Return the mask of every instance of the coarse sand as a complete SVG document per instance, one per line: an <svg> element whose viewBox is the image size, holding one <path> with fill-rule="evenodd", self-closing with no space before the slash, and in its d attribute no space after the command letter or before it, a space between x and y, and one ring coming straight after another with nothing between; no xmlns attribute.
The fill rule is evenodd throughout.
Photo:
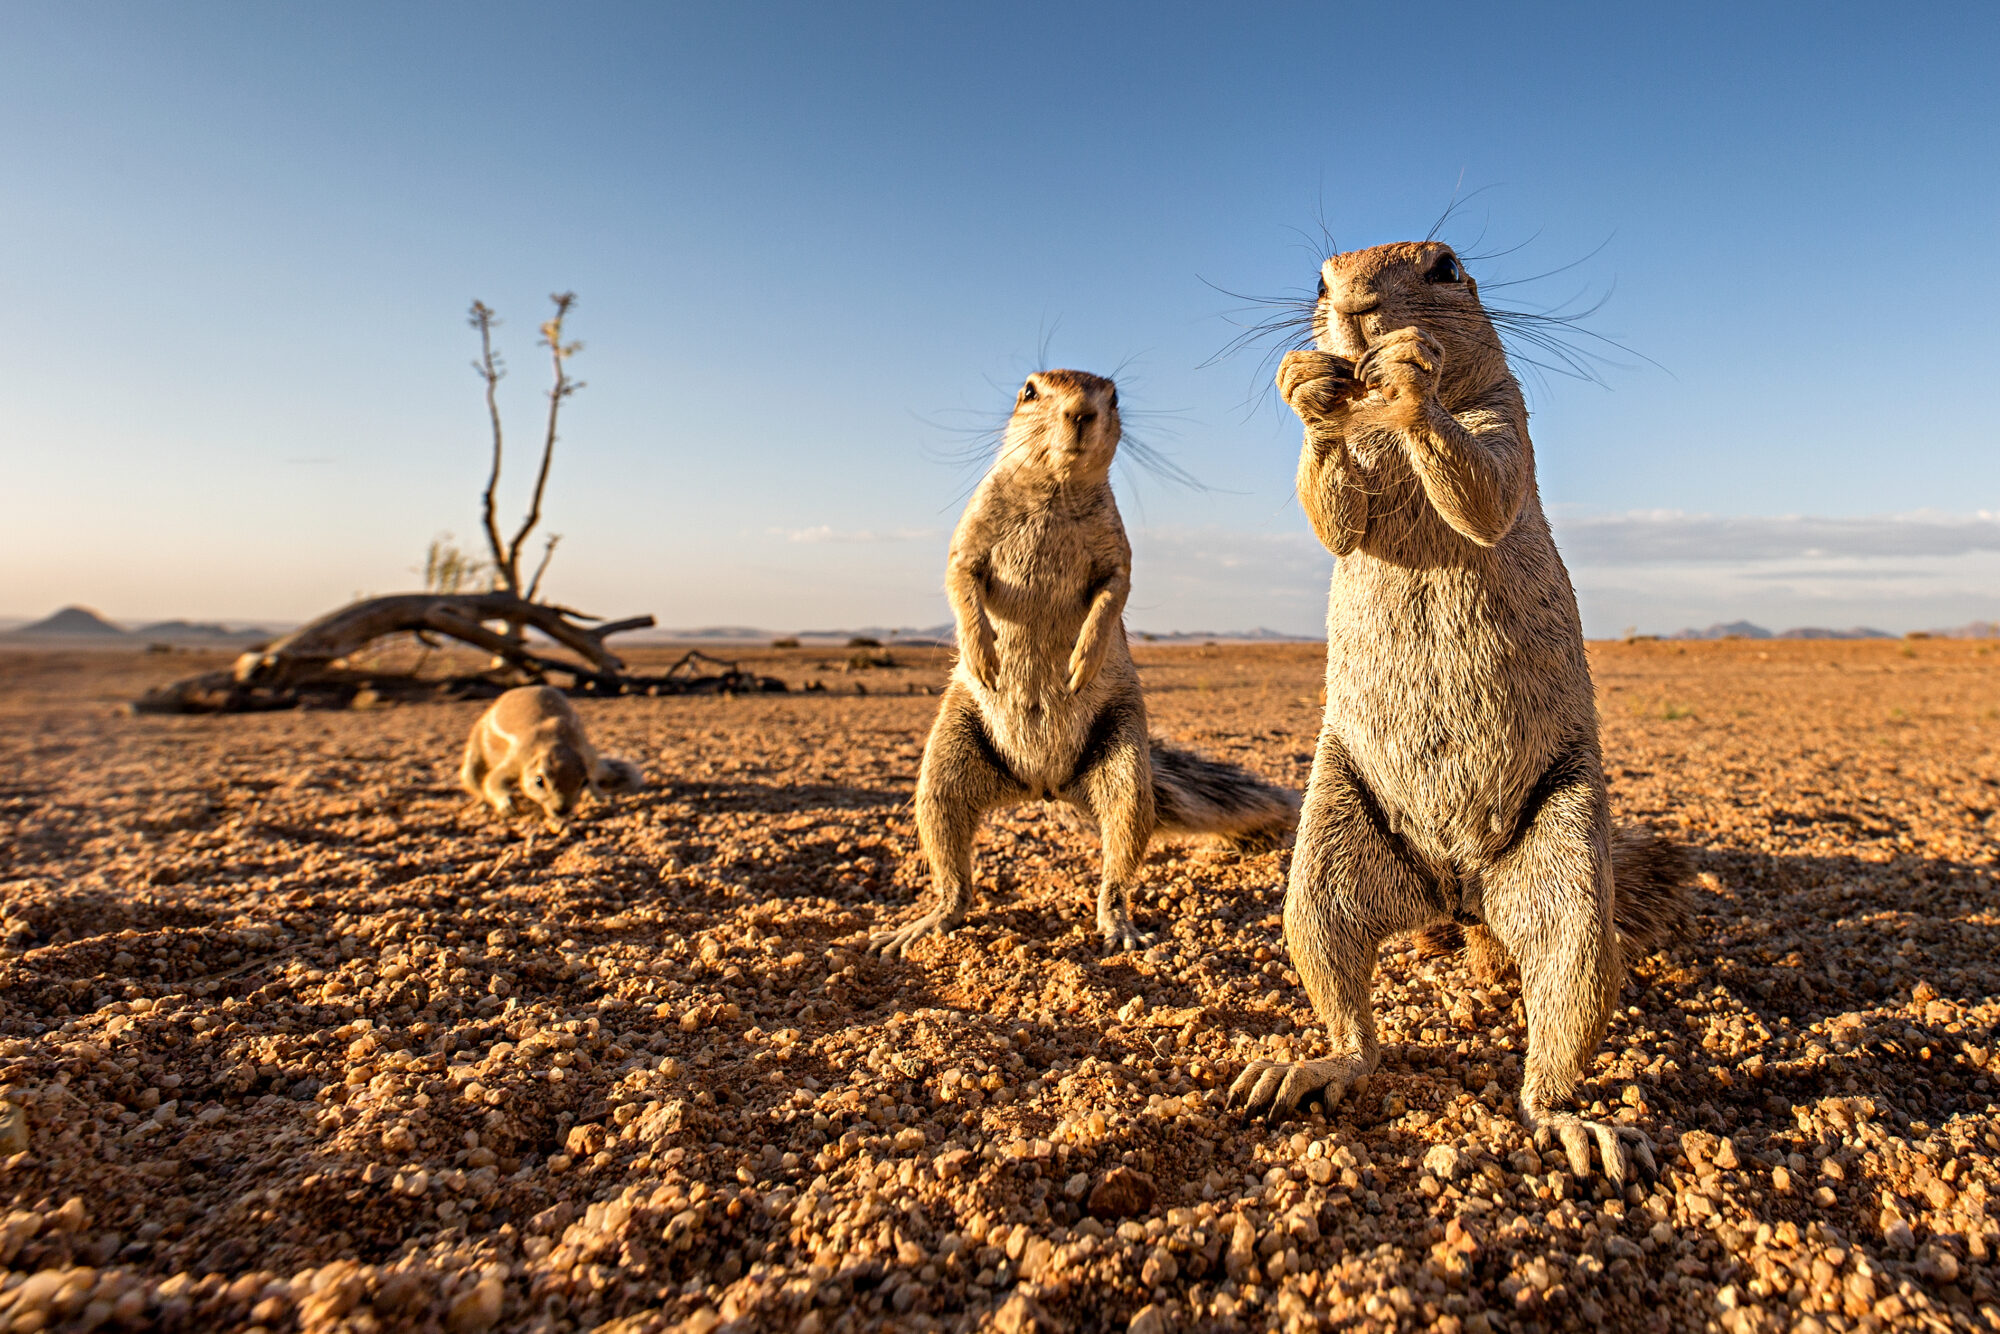
<svg viewBox="0 0 2000 1334"><path fill-rule="evenodd" d="M1615 1197L1534 1149L1513 1115L1525 1037L1517 993L1388 942L1376 977L1383 1066L1356 1098L1272 1127L1225 1109L1221 1089L1248 1058L1324 1050L1278 927L1288 854L1156 848L1135 908L1160 945L1101 959L1092 923L1096 849L1040 806L995 814L978 849L979 899L965 927L890 964L861 952L867 932L912 913L926 886L908 806L946 655L897 647L864 671L814 649L758 651L744 664L827 693L579 702L598 746L644 766L651 788L598 806L561 838L498 824L455 788L457 755L478 703L217 717L133 717L123 701L221 658L117 652L0 652L0 1329L397 1330L927 1329L1984 1330L2000 1326L1995 1270L1996 837L2000 824L2000 650L1984 641L1620 643L1592 646L1614 809L1691 846L1696 914L1686 942L1636 963L1584 1097L1594 1114L1638 1125L1661 1149L1662 1180ZM1318 646L1138 647L1156 731L1302 787L1318 722Z"/></svg>

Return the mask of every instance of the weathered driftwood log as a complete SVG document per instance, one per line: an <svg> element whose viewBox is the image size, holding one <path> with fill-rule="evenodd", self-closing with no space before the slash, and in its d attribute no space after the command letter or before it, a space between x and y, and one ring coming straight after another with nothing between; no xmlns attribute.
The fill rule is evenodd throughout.
<svg viewBox="0 0 2000 1334"><path fill-rule="evenodd" d="M521 682L517 673L505 670L440 678L426 678L404 673L329 667L313 676L278 684L240 682L233 671L210 671L150 690L131 706L137 713L196 714L257 712L300 708L315 709L369 708L387 704L441 700L491 699ZM568 674L567 692L585 696L783 693L789 689L782 680L742 670L738 665L695 652L687 653L663 674L601 673L578 665L547 660L550 672ZM702 671L704 663L721 670Z"/></svg>
<svg viewBox="0 0 2000 1334"><path fill-rule="evenodd" d="M602 643L611 634L652 626L655 618L646 615L598 625L578 624L594 620L570 609L523 599L503 591L474 594L402 593L360 600L309 623L264 648L240 656L233 671L238 684L278 686L311 679L381 637L401 633L442 634L494 654L538 677L549 670L576 671L576 665L529 651L521 641L485 628L490 623L534 628L579 656L598 673L621 674L625 664Z"/></svg>
<svg viewBox="0 0 2000 1334"><path fill-rule="evenodd" d="M361 600L308 624L261 649L240 655L232 670L208 672L148 691L133 707L141 713L234 713L296 708L352 708L399 701L491 698L524 681L561 685L571 693L596 696L784 692L786 684L696 652L688 652L662 675L634 675L602 643L609 635L654 625L651 615L602 623L571 609L522 599L498 590L482 594L398 594ZM401 634L448 637L494 655L498 661L486 672L440 678L344 664L378 639ZM532 627L577 655L581 662L531 650L520 638L488 628L495 623L508 627ZM703 663L723 669L704 673Z"/></svg>

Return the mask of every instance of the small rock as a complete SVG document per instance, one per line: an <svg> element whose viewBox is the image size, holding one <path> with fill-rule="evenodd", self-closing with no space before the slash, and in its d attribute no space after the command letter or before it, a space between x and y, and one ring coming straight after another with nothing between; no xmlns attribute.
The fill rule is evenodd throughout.
<svg viewBox="0 0 2000 1334"><path fill-rule="evenodd" d="M1017 1288L1009 1298L993 1313L993 1327L1002 1334L1047 1334L1055 1328L1046 1313L1024 1292Z"/></svg>
<svg viewBox="0 0 2000 1334"><path fill-rule="evenodd" d="M502 1311L504 1292L502 1284L496 1278L488 1277L478 1282L474 1287L458 1296L450 1305L445 1324L451 1334L483 1334L499 1321Z"/></svg>
<svg viewBox="0 0 2000 1334"><path fill-rule="evenodd" d="M12 1102L0 1102L0 1156L10 1156L16 1153L26 1152L30 1146L29 1126L23 1109Z"/></svg>
<svg viewBox="0 0 2000 1334"><path fill-rule="evenodd" d="M1157 1196L1157 1185L1148 1174L1122 1166L1111 1170L1090 1193L1086 1207L1091 1216L1102 1218L1127 1218L1149 1213Z"/></svg>
<svg viewBox="0 0 2000 1334"><path fill-rule="evenodd" d="M1127 1328L1129 1334L1166 1334L1170 1327L1166 1309L1156 1303L1149 1303L1134 1314Z"/></svg>
<svg viewBox="0 0 2000 1334"><path fill-rule="evenodd" d="M1238 1214L1234 1218L1227 1251L1224 1258L1225 1272L1230 1279L1240 1282L1245 1276L1254 1272L1257 1264L1256 1244L1257 1240L1255 1228L1245 1216Z"/></svg>
<svg viewBox="0 0 2000 1334"><path fill-rule="evenodd" d="M1432 1147L1423 1158L1423 1168L1441 1181L1452 1180L1459 1176L1464 1166L1462 1158L1457 1148L1450 1144L1439 1144Z"/></svg>
<svg viewBox="0 0 2000 1334"><path fill-rule="evenodd" d="M1148 1289L1171 1283L1178 1277L1179 1269L1177 1261L1165 1247L1155 1247L1148 1256L1142 1268L1141 1280Z"/></svg>
<svg viewBox="0 0 2000 1334"><path fill-rule="evenodd" d="M1942 1285L1956 1282L1960 1273L1960 1263L1951 1251L1939 1247L1928 1251L1921 1257L1920 1268L1927 1278L1936 1283Z"/></svg>

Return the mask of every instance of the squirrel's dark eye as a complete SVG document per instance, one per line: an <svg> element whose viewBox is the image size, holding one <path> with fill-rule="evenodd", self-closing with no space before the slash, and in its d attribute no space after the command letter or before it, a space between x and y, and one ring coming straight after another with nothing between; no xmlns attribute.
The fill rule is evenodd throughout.
<svg viewBox="0 0 2000 1334"><path fill-rule="evenodd" d="M1023 388L1020 397L1023 402L1030 401L1037 399L1039 395L1035 387L1032 383L1026 383Z"/></svg>
<svg viewBox="0 0 2000 1334"><path fill-rule="evenodd" d="M1111 392L1109 398L1109 406L1115 410L1118 406L1118 395L1115 387Z"/></svg>
<svg viewBox="0 0 2000 1334"><path fill-rule="evenodd" d="M1317 298L1322 300L1328 295L1328 287L1325 279L1322 273L1318 281L1317 292Z"/></svg>
<svg viewBox="0 0 2000 1334"><path fill-rule="evenodd" d="M1449 254L1441 256L1426 272L1423 278L1430 283L1457 283L1464 281L1464 275L1455 257Z"/></svg>

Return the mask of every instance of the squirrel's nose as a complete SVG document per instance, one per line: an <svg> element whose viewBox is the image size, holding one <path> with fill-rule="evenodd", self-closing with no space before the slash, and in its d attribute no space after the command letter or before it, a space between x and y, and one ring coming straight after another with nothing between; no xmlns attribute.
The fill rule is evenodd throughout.
<svg viewBox="0 0 2000 1334"><path fill-rule="evenodd" d="M1372 312L1380 307L1381 299L1378 294L1371 293L1340 294L1334 297L1331 303L1335 311L1344 315L1359 315Z"/></svg>
<svg viewBox="0 0 2000 1334"><path fill-rule="evenodd" d="M1064 414L1068 420L1074 424L1079 430L1087 426L1095 420L1097 415L1094 411L1078 411Z"/></svg>

